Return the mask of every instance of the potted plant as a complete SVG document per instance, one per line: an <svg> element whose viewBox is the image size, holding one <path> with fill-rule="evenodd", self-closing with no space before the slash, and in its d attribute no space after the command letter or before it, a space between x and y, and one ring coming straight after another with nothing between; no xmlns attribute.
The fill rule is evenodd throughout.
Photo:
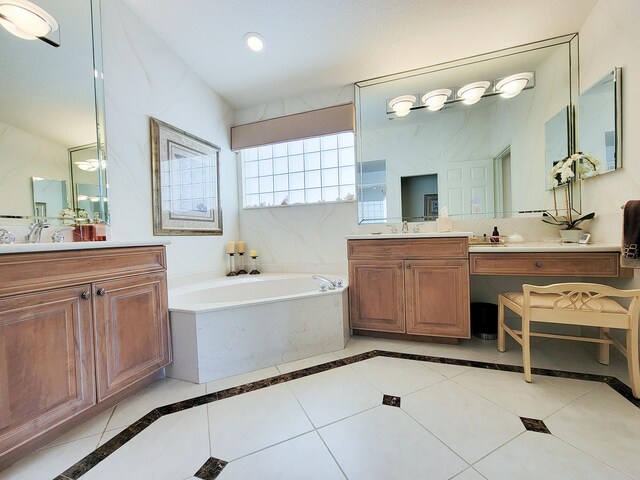
<svg viewBox="0 0 640 480"><path fill-rule="evenodd" d="M564 242L577 243L583 231L577 226L584 221L592 219L595 217L595 212L590 213L576 219L572 217L571 209L569 208L568 213L566 217L556 217L547 212L544 211L542 221L546 223L564 227L560 230L560 234Z"/></svg>

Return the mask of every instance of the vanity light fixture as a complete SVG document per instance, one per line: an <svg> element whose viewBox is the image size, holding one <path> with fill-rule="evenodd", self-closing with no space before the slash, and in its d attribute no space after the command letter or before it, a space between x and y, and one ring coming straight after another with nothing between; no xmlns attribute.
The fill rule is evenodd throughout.
<svg viewBox="0 0 640 480"><path fill-rule="evenodd" d="M260 52L264 47L264 38L259 33L253 32L249 32L244 35L244 40L249 49L255 52Z"/></svg>
<svg viewBox="0 0 640 480"><path fill-rule="evenodd" d="M88 200L89 197L88 196L83 194L79 194L77 198L79 202L80 201L83 201Z"/></svg>
<svg viewBox="0 0 640 480"><path fill-rule="evenodd" d="M398 117L402 117L406 116L414 105L417 99L415 95L402 95L392 99L389 103L389 107L393 110Z"/></svg>
<svg viewBox="0 0 640 480"><path fill-rule="evenodd" d="M7 31L20 38L30 40L39 39L55 47L61 45L45 37L47 35L58 30L59 26L56 20L47 12L41 8L27 0L0 0L0 23Z"/></svg>
<svg viewBox="0 0 640 480"><path fill-rule="evenodd" d="M491 83L488 81L478 81L466 85L462 87L458 90L457 95L462 101L464 104L471 105L476 103L480 100Z"/></svg>
<svg viewBox="0 0 640 480"><path fill-rule="evenodd" d="M524 89L527 84L533 77L533 72L522 72L517 74L511 75L497 82L495 89L495 91L505 98L511 98L516 96Z"/></svg>
<svg viewBox="0 0 640 480"><path fill-rule="evenodd" d="M74 164L81 170L91 172L98 170L100 163L98 159L90 159L88 160L82 160L74 161Z"/></svg>
<svg viewBox="0 0 640 480"><path fill-rule="evenodd" d="M442 109L445 103L453 91L450 89L438 89L429 92L422 96L422 101L428 110L432 111L436 111Z"/></svg>

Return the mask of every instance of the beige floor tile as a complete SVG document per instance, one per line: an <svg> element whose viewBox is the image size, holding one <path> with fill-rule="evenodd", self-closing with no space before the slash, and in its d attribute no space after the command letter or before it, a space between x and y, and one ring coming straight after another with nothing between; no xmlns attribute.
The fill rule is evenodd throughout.
<svg viewBox="0 0 640 480"><path fill-rule="evenodd" d="M349 366L345 366L292 381L287 383L316 428L347 417L381 404L383 395Z"/></svg>
<svg viewBox="0 0 640 480"><path fill-rule="evenodd" d="M414 346L416 342L371 337L361 336L352 336L349 340L345 348L345 349L334 352L339 358L343 358L375 350L382 350L398 352L404 352Z"/></svg>
<svg viewBox="0 0 640 480"><path fill-rule="evenodd" d="M531 432L526 432L472 466L489 480L538 480L542 479L575 480L630 480L627 476L615 470L596 459L567 444L553 435Z"/></svg>
<svg viewBox="0 0 640 480"><path fill-rule="evenodd" d="M448 380L402 398L401 408L465 460L469 463L473 463L525 431L524 427L519 417L498 406L451 380Z"/></svg>
<svg viewBox="0 0 640 480"><path fill-rule="evenodd" d="M485 477L483 476L474 469L470 467L454 477L450 480L485 480Z"/></svg>
<svg viewBox="0 0 640 480"><path fill-rule="evenodd" d="M211 440L211 456L227 461L231 461L254 452L313 430L312 425L286 384L281 384L214 402L208 405L209 425Z"/></svg>
<svg viewBox="0 0 640 480"><path fill-rule="evenodd" d="M493 370L475 369L453 378L452 380L475 392L490 401L519 416L539 419L543 419L562 407L576 399L579 395L537 379L530 383L525 382L523 374Z"/></svg>
<svg viewBox="0 0 640 480"><path fill-rule="evenodd" d="M638 453L640 446L640 410L605 384L600 386L578 399L569 406L558 411L545 420L545 424L554 435L579 449L635 478L640 478L640 460Z"/></svg>
<svg viewBox="0 0 640 480"><path fill-rule="evenodd" d="M196 384L189 382L168 378L164 378L118 404L115 409L111 418L107 425L107 430L109 430L130 425L148 413L155 408L182 400L204 395L206 391L204 384Z"/></svg>
<svg viewBox="0 0 640 480"><path fill-rule="evenodd" d="M459 457L399 408L386 406L380 406L320 429L319 433L350 480L363 480L414 479L427 478L431 480L448 479L467 468L468 464Z"/></svg>
<svg viewBox="0 0 640 480"><path fill-rule="evenodd" d="M206 384L206 393L210 393L241 385L276 376L280 374L279 370L274 366L226 378L213 381Z"/></svg>
<svg viewBox="0 0 640 480"><path fill-rule="evenodd" d="M334 353L327 353L283 364L277 366L279 372L283 374L325 363L337 360L340 358Z"/></svg>
<svg viewBox="0 0 640 480"><path fill-rule="evenodd" d="M431 368L429 363L380 356L349 365L383 394L398 396L403 396L444 380L447 378Z"/></svg>
<svg viewBox="0 0 640 480"><path fill-rule="evenodd" d="M95 435L100 435L103 433L112 414L114 409L111 408L89 420L67 433L61 436L43 448L49 448L83 438Z"/></svg>
<svg viewBox="0 0 640 480"><path fill-rule="evenodd" d="M218 478L220 480L242 480L249 479L272 480L344 480L345 478L337 464L316 432L311 432L233 461L226 466Z"/></svg>
<svg viewBox="0 0 640 480"><path fill-rule="evenodd" d="M209 438L206 406L200 406L162 417L148 427L82 476L83 480L141 479L168 480L184 479L195 473L209 457Z"/></svg>
<svg viewBox="0 0 640 480"><path fill-rule="evenodd" d="M54 447L40 450L22 460L11 467L0 472L0 480L50 480L60 474L90 453L96 448L100 435L98 434L70 442Z"/></svg>

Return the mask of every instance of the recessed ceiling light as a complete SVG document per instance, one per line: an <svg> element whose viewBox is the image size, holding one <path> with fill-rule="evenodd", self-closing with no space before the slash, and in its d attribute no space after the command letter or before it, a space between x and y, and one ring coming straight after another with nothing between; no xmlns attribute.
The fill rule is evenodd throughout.
<svg viewBox="0 0 640 480"><path fill-rule="evenodd" d="M244 35L244 40L248 47L253 51L257 52L261 51L264 47L264 39L259 33L253 32L249 32Z"/></svg>
<svg viewBox="0 0 640 480"><path fill-rule="evenodd" d="M2 0L0 3L0 24L11 33L21 38L32 40L46 35L58 29L58 24L54 18L48 13L36 5L26 0Z"/></svg>

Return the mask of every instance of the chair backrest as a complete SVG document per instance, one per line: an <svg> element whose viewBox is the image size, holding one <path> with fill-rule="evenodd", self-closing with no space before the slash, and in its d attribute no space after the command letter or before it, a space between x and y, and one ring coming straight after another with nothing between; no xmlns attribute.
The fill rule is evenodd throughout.
<svg viewBox="0 0 640 480"><path fill-rule="evenodd" d="M628 307L620 306L625 309L629 318L637 320L640 314L640 289L622 290L606 285L590 283L574 282L576 283L561 283L545 286L523 285L524 301L524 309L529 311L542 309L531 309L531 293L557 296L549 307L544 306L548 310L550 309L563 314L567 318L574 318L583 317L596 320L605 308L605 299L612 298L630 298L631 300Z"/></svg>

